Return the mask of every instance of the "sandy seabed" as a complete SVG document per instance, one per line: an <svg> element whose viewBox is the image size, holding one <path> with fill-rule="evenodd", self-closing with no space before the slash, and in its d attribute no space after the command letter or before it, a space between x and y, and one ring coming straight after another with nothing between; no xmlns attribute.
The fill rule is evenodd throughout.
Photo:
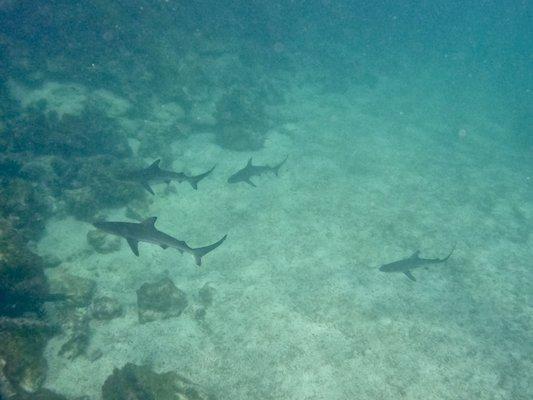
<svg viewBox="0 0 533 400"><path fill-rule="evenodd" d="M157 372L175 370L223 399L426 399L532 399L530 380L533 369L531 339L531 264L533 250L532 168L520 168L520 152L505 140L505 130L474 115L466 126L451 126L420 111L404 111L405 104L419 101L411 97L391 101L392 83L384 80L376 90L320 96L311 88L292 89L283 112L293 120L270 133L264 150L251 154L228 151L215 145L212 134L197 134L173 144L176 170L184 166L196 174L217 165L213 175L201 182L198 192L185 184L157 185L149 213L158 217L157 228L197 247L209 244L227 233L227 241L207 257L198 269L190 256L142 243L137 259L124 241L120 250L108 255L93 253L85 238L91 225L69 218L51 221L38 247L41 254L52 254L65 261L49 275L65 272L97 281L97 294L117 298L126 309L124 316L108 322L91 321L90 351L100 349L104 355L93 363L83 356L70 361L56 354L67 337L57 335L46 349L49 368L46 386L64 394L99 399L101 386L113 369L129 362L151 365ZM137 322L136 291L143 283L156 281L167 276L188 295L189 307L180 317L144 324ZM448 263L414 271L417 283L400 274L384 274L377 269L381 264L409 256L419 248L423 257L443 257L457 243L456 251ZM258 164L276 164L288 154L289 159L277 178L268 174L255 179L258 188L226 182L228 176L243 166L251 155ZM214 301L202 322L193 317L198 292L207 282L215 289ZM109 210L108 218L125 221L125 210Z"/></svg>

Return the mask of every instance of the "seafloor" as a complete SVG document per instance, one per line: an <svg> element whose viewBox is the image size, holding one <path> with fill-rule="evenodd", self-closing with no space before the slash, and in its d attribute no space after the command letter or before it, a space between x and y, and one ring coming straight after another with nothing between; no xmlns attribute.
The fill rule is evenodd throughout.
<svg viewBox="0 0 533 400"><path fill-rule="evenodd" d="M67 338L60 334L49 342L47 387L66 395L100 399L100 387L113 370L128 362L151 365L156 371L177 370L222 399L481 399L524 399L533 397L529 377L533 369L531 336L531 260L533 256L532 168L524 149L509 140L508 127L491 120L489 111L470 109L461 114L445 93L426 99L423 94L440 92L413 78L381 76L373 90L360 85L343 93L321 93L319 87L301 77L285 88L286 103L273 110L286 121L269 131L264 149L254 152L236 152L217 146L211 133L198 133L164 145L172 152L174 169L200 173L216 164L215 172L194 191L186 183L154 186L156 193L144 216L158 216L157 228L197 246L208 244L227 233L227 241L207 257L199 269L190 256L142 243L137 259L124 241L119 251L105 255L94 252L85 238L92 225L67 217L51 220L38 247L39 254L63 259L61 266L46 271L51 279L65 272L97 282L97 296L108 295L122 302L126 315L107 322L92 321L89 353L99 349L104 354L94 362L82 356L70 361L56 354ZM138 323L136 292L143 283L156 281L167 276L188 295L189 307L180 317L143 324ZM402 275L379 272L379 265L405 257L419 249L424 257L443 257L456 244L456 251L447 263L415 271L416 283ZM225 180L252 156L257 164L274 164L289 155L278 177L268 174L256 179L257 189L245 184L228 184ZM214 298L203 319L195 318L199 291L207 282L214 290ZM125 101L116 96L110 100L127 127L128 116L119 112ZM107 218L126 220L125 209L108 210ZM53 107L65 107L76 103L68 96Z"/></svg>

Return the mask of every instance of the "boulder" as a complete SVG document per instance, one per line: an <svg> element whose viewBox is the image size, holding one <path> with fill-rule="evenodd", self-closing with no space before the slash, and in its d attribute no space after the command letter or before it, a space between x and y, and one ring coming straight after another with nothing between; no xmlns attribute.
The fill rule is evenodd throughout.
<svg viewBox="0 0 533 400"><path fill-rule="evenodd" d="M62 273L55 276L50 279L50 287L52 293L64 294L67 298L70 304L77 307L84 307L90 304L96 289L96 285L95 281L66 273Z"/></svg>
<svg viewBox="0 0 533 400"><path fill-rule="evenodd" d="M138 366L128 362L123 368L114 370L113 374L107 378L102 388L102 400L130 400L134 399L151 400L214 400L214 397L208 393L196 384L174 372L169 372L158 374L146 366Z"/></svg>
<svg viewBox="0 0 533 400"><path fill-rule="evenodd" d="M110 320L121 316L123 311L122 305L115 299L110 297L105 296L94 299L91 310L93 318L100 320Z"/></svg>
<svg viewBox="0 0 533 400"><path fill-rule="evenodd" d="M137 298L139 322L144 323L179 316L187 306L188 302L185 293L176 287L169 278L165 278L155 283L144 283L137 291Z"/></svg>

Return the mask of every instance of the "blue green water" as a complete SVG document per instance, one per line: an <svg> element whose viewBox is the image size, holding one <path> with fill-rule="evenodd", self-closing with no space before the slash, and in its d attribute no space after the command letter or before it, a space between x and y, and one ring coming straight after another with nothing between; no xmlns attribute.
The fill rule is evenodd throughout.
<svg viewBox="0 0 533 400"><path fill-rule="evenodd" d="M528 1L218 1L31 1L0 1L0 399L347 399L528 399L533 397L532 279L533 231L532 7ZM150 231L150 237L98 230L91 224L101 220L139 224L155 215L158 230L187 243L163 242ZM274 167L287 158L279 170L267 169L236 182L228 178L247 166L251 157L253 166ZM212 244L227 234L227 240L204 256L199 268L189 250ZM163 170L183 173L148 179L145 169L158 159ZM189 180L216 167L194 187ZM402 260L390 274L379 267ZM418 257L436 261L417 267Z"/></svg>

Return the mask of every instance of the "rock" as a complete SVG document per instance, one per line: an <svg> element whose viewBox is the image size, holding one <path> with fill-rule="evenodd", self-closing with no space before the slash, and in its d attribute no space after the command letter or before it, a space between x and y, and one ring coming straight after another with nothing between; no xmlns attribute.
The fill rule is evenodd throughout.
<svg viewBox="0 0 533 400"><path fill-rule="evenodd" d="M174 317L178 317L187 306L188 302L185 293L178 289L169 278L165 278L155 283L145 283L137 291L137 298L139 322L142 323Z"/></svg>
<svg viewBox="0 0 533 400"><path fill-rule="evenodd" d="M92 315L95 319L102 320L110 320L121 316L123 311L122 305L115 299L110 297L104 296L94 300L92 306Z"/></svg>
<svg viewBox="0 0 533 400"><path fill-rule="evenodd" d="M209 283L205 283L199 291L198 294L200 303L206 308L212 305L214 296L215 290Z"/></svg>
<svg viewBox="0 0 533 400"><path fill-rule="evenodd" d="M90 335L89 319L86 314L81 316L74 323L68 340L63 344L58 353L58 355L66 357L68 359L72 360L81 355L85 355L89 345Z"/></svg>
<svg viewBox="0 0 533 400"><path fill-rule="evenodd" d="M214 396L207 393L200 386L181 376L174 372L168 372L159 374L144 366L139 366L129 363L121 369L115 369L112 374L106 380L102 388L102 400L128 400L132 399L153 400L214 400Z"/></svg>
<svg viewBox="0 0 533 400"><path fill-rule="evenodd" d="M96 288L96 284L93 280L72 275L67 273L63 273L55 276L50 279L50 287L52 293L57 293L66 295L70 304L77 307L83 307L89 305L94 295Z"/></svg>
<svg viewBox="0 0 533 400"><path fill-rule="evenodd" d="M110 235L102 231L98 230L90 230L87 234L87 241L95 250L97 252L101 254L106 254L114 252L120 250L122 242L120 238L116 236Z"/></svg>

